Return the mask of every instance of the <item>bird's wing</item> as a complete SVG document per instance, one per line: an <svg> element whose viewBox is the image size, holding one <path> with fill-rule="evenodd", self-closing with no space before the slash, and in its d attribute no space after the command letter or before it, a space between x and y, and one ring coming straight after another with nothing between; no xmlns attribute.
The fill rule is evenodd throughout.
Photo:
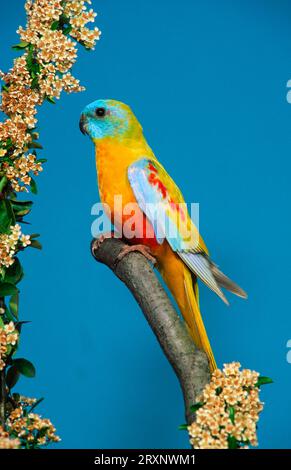
<svg viewBox="0 0 291 470"><path fill-rule="evenodd" d="M146 158L142 158L129 166L128 171L128 178L133 191L139 206L151 223L155 232L155 236L160 244L165 238L171 247L189 268L196 275L221 298L227 303L213 272L212 267L215 266L209 259L207 249L201 237L189 214L187 207L181 192L175 183L163 167L157 160Z"/></svg>

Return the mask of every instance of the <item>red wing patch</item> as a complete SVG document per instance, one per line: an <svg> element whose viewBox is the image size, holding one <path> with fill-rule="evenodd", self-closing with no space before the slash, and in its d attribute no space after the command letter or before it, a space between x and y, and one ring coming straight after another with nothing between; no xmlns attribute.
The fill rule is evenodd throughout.
<svg viewBox="0 0 291 470"><path fill-rule="evenodd" d="M154 165L150 163L149 162L148 168L150 171L148 178L149 183L153 186L157 186L158 190L161 194L164 200L167 196L167 191L166 187L159 178L157 174L159 172L158 171Z"/></svg>
<svg viewBox="0 0 291 470"><path fill-rule="evenodd" d="M151 172L158 173L158 171L156 167L151 163L149 163L148 166L148 168Z"/></svg>

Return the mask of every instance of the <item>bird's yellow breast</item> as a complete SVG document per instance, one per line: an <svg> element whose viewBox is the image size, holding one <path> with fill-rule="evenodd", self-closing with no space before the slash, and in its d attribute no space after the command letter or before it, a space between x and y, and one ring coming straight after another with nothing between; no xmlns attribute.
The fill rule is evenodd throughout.
<svg viewBox="0 0 291 470"><path fill-rule="evenodd" d="M106 138L97 141L95 145L96 155L96 163L98 179L99 192L102 203L108 204L111 210L113 210L114 204L114 196L122 196L122 205L129 203L136 202L136 200L128 180L127 171L129 166L135 161L146 156L152 157L152 153L144 140L138 141L118 141L113 138Z"/></svg>
<svg viewBox="0 0 291 470"><path fill-rule="evenodd" d="M106 212L117 230L125 235L123 231L123 226L134 212L138 223L133 225L135 226L134 236L130 237L129 243L140 243L142 240L146 245L154 246L157 244L153 229L152 227L147 225L145 221L145 216L138 205L128 179L128 167L134 162L144 157L148 157L154 160L155 156L149 147L144 138L137 140L128 140L118 141L115 139L108 138L96 141L96 161L100 198ZM151 234L148 238L144 234Z"/></svg>

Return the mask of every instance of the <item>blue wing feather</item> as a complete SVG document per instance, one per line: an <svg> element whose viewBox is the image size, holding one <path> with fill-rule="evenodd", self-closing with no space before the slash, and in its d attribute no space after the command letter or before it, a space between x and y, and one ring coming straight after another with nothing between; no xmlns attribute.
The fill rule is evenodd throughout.
<svg viewBox="0 0 291 470"><path fill-rule="evenodd" d="M163 183L170 185L175 197L175 203L183 203L183 196L173 181L166 172L164 168L155 160L147 158L142 158L129 166L128 171L128 178L131 186L140 208L151 223L155 232L156 239L160 244L166 239L171 247L195 275L196 275L227 304L229 304L219 286L225 287L237 295L246 297L245 292L238 286L217 269L201 246L199 240L193 245L186 244L182 234L177 229L177 225L171 218L169 214L169 195L166 187ZM162 183L162 187L150 181L151 171L158 175L158 181Z"/></svg>

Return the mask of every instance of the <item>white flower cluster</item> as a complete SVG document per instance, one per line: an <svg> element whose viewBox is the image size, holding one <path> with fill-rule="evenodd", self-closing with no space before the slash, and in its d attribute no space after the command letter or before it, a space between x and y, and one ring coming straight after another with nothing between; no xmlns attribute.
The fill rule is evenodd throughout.
<svg viewBox="0 0 291 470"><path fill-rule="evenodd" d="M41 105L47 99L51 101L55 98L59 98L62 91L70 93L84 90L77 79L70 72L77 58L77 42L81 43L88 49L93 49L101 34L97 26L92 30L85 25L95 20L96 13L86 5L91 1L51 0L27 0L25 6L27 14L27 28L19 27L18 32L22 41L17 47L24 51L23 55L15 59L12 69L7 73L0 72L0 77L5 83L2 93L1 109L8 117L5 122L0 123L0 174L5 175L15 191L27 191L31 181L30 174L38 174L42 169L41 162L33 161L32 155L26 153L33 141L33 136L31 131L37 123L37 106ZM21 158L21 170L16 162ZM26 166L23 159L27 160Z"/></svg>

